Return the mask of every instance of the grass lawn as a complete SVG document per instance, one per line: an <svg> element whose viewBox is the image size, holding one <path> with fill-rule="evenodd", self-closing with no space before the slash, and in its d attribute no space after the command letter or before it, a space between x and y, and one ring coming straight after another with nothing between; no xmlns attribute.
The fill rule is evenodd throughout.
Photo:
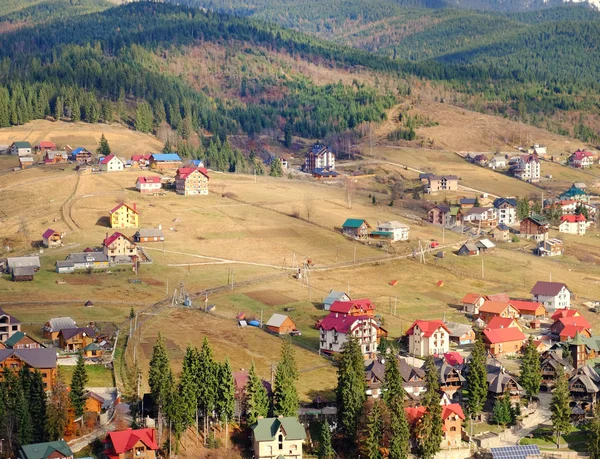
<svg viewBox="0 0 600 459"><path fill-rule="evenodd" d="M87 387L114 387L113 375L112 370L106 368L102 365L86 365L86 369L88 376L88 380ZM68 385L70 384L75 367L76 366L69 366L61 365L59 368L59 377Z"/></svg>
<svg viewBox="0 0 600 459"><path fill-rule="evenodd" d="M534 444L539 446L543 449L557 450L554 435L550 428L539 428L532 433L533 437L531 438L523 438L520 443L521 445ZM561 436L561 445L568 445L569 450L580 452L587 452L587 446L586 442L587 436L587 432L574 427L573 430L568 434Z"/></svg>

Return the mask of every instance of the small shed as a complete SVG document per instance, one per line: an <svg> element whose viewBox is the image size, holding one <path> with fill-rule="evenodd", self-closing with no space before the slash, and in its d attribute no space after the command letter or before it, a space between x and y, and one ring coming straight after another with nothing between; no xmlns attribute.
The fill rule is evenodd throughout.
<svg viewBox="0 0 600 459"><path fill-rule="evenodd" d="M541 322L539 319L535 319L531 321L530 324L531 329L540 329L541 327Z"/></svg>
<svg viewBox="0 0 600 459"><path fill-rule="evenodd" d="M90 300L88 300L85 304L84 306L87 307L93 307L94 305L92 301Z"/></svg>
<svg viewBox="0 0 600 459"><path fill-rule="evenodd" d="M476 243L477 248L482 252L486 252L491 251L496 247L494 243L485 237L484 239L482 239Z"/></svg>
<svg viewBox="0 0 600 459"><path fill-rule="evenodd" d="M468 243L463 244L459 250L458 249L457 255L462 256L475 256L479 255L479 249L475 243L471 242L466 242Z"/></svg>
<svg viewBox="0 0 600 459"><path fill-rule="evenodd" d="M32 281L34 276L34 268L30 266L25 267L15 267L12 271L12 280L16 282L21 281Z"/></svg>
<svg viewBox="0 0 600 459"><path fill-rule="evenodd" d="M292 332L297 330L295 323L287 316L282 314L274 313L266 324L268 330L273 333L280 334L288 334Z"/></svg>
<svg viewBox="0 0 600 459"><path fill-rule="evenodd" d="M332 304L336 301L349 301L351 298L344 292L331 290L323 302L323 310L329 310Z"/></svg>

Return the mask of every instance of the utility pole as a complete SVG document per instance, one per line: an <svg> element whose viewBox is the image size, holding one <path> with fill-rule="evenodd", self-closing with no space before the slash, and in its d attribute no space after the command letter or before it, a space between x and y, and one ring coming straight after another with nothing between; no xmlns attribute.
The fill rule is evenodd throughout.
<svg viewBox="0 0 600 459"><path fill-rule="evenodd" d="M397 297L395 297L394 300L394 316L398 315L397 314Z"/></svg>
<svg viewBox="0 0 600 459"><path fill-rule="evenodd" d="M442 242L445 243L445 228L446 227L442 226Z"/></svg>
<svg viewBox="0 0 600 459"><path fill-rule="evenodd" d="M482 279L484 279L484 259L482 254L481 257L481 262L482 260L481 267L481 271Z"/></svg>
<svg viewBox="0 0 600 459"><path fill-rule="evenodd" d="M353 262L355 265L356 261L356 253L357 247L355 242L354 249Z"/></svg>
<svg viewBox="0 0 600 459"><path fill-rule="evenodd" d="M169 288L169 280L167 277L166 288L166 296L168 296Z"/></svg>

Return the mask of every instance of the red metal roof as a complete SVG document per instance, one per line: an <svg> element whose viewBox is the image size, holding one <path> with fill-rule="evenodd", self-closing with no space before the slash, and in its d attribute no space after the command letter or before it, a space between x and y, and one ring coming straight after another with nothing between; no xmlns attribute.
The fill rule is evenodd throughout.
<svg viewBox="0 0 600 459"><path fill-rule="evenodd" d="M559 322L564 326L574 325L577 326L582 326L586 328L591 329L591 326L589 322L582 316L574 316L572 317L563 317L558 319L553 326L558 322Z"/></svg>
<svg viewBox="0 0 600 459"><path fill-rule="evenodd" d="M556 310L551 317L552 320L556 321L561 318L571 317L575 317L580 315L578 311L574 309L559 309L561 310Z"/></svg>
<svg viewBox="0 0 600 459"><path fill-rule="evenodd" d="M156 439L156 430L149 428L135 430L131 429L120 431L109 432L107 438L112 444L115 453L120 454L129 451L140 441L146 445L146 447L152 450L158 450L158 445ZM109 454L113 453L111 450Z"/></svg>
<svg viewBox="0 0 600 459"><path fill-rule="evenodd" d="M526 313L528 312L535 313L539 307L545 307L541 303L532 301L515 300L511 300L510 303L512 305L518 310L522 313Z"/></svg>
<svg viewBox="0 0 600 459"><path fill-rule="evenodd" d="M504 328L494 329L486 328L483 333L489 342L493 344L516 341L525 341L525 335L516 327L510 327L508 328Z"/></svg>
<svg viewBox="0 0 600 459"><path fill-rule="evenodd" d="M48 229L43 233L42 237L44 238L48 238L52 236L56 231L52 229Z"/></svg>
<svg viewBox="0 0 600 459"><path fill-rule="evenodd" d="M416 407L409 407L405 408L405 412L408 423L412 425L413 424L421 418L423 417L423 416L426 412L426 408L423 406L418 406Z"/></svg>
<svg viewBox="0 0 600 459"><path fill-rule="evenodd" d="M580 160L586 157L592 157L592 159L595 155L593 153L586 151L578 150L572 154L571 158L576 160Z"/></svg>
<svg viewBox="0 0 600 459"><path fill-rule="evenodd" d="M318 325L318 329L323 329L327 331L331 330L335 330L340 333L347 333L352 327L356 322L362 321L369 320L374 322L372 318L368 316L364 315L355 316L343 315L333 312L320 321Z"/></svg>
<svg viewBox="0 0 600 459"><path fill-rule="evenodd" d="M574 338L577 333L581 333L582 331L587 330L589 331L588 327L586 327L582 325L568 325L563 328L559 335L560 337L573 338Z"/></svg>
<svg viewBox="0 0 600 459"><path fill-rule="evenodd" d="M495 294L487 295L486 298L491 301L505 302L506 303L510 302L510 298L509 298L508 294L504 293L497 293L499 294Z"/></svg>
<svg viewBox="0 0 600 459"><path fill-rule="evenodd" d="M147 177L138 177L138 182L143 183L159 183L161 182L161 178L157 176L151 176Z"/></svg>
<svg viewBox="0 0 600 459"><path fill-rule="evenodd" d="M406 333L408 336L413 334L414 327L418 325L418 327L422 330L425 337L431 337L435 331L441 327L449 333L451 333L441 320L428 321L422 320L416 320L411 326Z"/></svg>
<svg viewBox="0 0 600 459"><path fill-rule="evenodd" d="M208 178L209 178L207 169L203 168L185 167L183 168L178 168L177 170L177 174L176 178L179 179L186 179L189 175L195 171L198 171L204 175Z"/></svg>
<svg viewBox="0 0 600 459"><path fill-rule="evenodd" d="M576 215L572 214L570 215L565 215L561 216L561 222L567 221L568 222L573 223L582 222L586 222L587 220L583 214Z"/></svg>
<svg viewBox="0 0 600 459"><path fill-rule="evenodd" d="M482 295L474 293L469 293L465 295L465 297L460 301L463 303L469 304L473 304L477 302L482 296Z"/></svg>
<svg viewBox="0 0 600 459"><path fill-rule="evenodd" d="M38 148L55 149L56 149L56 145L54 142L48 141L42 141L38 144Z"/></svg>
<svg viewBox="0 0 600 459"><path fill-rule="evenodd" d="M130 238L118 232L115 232L109 237L104 240L104 246L108 247L109 246L120 237L122 237L129 241L131 243L133 243Z"/></svg>
<svg viewBox="0 0 600 459"><path fill-rule="evenodd" d="M444 421L450 416L454 414L458 416L460 419L464 420L465 416L461 406L457 403L453 403L453 404L444 405L443 408L442 414L442 418Z"/></svg>
<svg viewBox="0 0 600 459"><path fill-rule="evenodd" d="M113 154L106 156L100 161L100 164L107 164L116 156Z"/></svg>
<svg viewBox="0 0 600 459"><path fill-rule="evenodd" d="M444 357L447 363L452 366L458 365L462 365L464 362L464 360L460 353L453 351L454 352L450 352L444 353Z"/></svg>
<svg viewBox="0 0 600 459"><path fill-rule="evenodd" d="M354 307L365 312L374 310L375 308L374 304L368 299L365 298L361 299L345 301L334 301L330 307L330 312L336 312L346 314L348 314L352 309Z"/></svg>
<svg viewBox="0 0 600 459"><path fill-rule="evenodd" d="M513 323L514 319L509 318L505 318L498 316L494 316L487 325L487 328L493 329L508 328Z"/></svg>

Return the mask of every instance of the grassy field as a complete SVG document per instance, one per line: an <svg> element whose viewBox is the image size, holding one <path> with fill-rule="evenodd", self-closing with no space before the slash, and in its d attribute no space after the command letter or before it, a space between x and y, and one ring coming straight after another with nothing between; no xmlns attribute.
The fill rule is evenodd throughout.
<svg viewBox="0 0 600 459"><path fill-rule="evenodd" d="M86 365L86 370L88 377L88 382L86 387L113 387L114 383L112 371L106 368L102 365ZM59 368L59 376L68 386L71 382L72 376L76 366L69 366L61 365Z"/></svg>
<svg viewBox="0 0 600 459"><path fill-rule="evenodd" d="M556 451L556 437L549 428L539 428L532 433L532 438L523 438L520 442L521 445L534 444L538 445L540 449ZM561 435L560 444L566 449L583 453L587 452L587 433L584 431L574 427L569 434ZM568 444L568 448L564 447Z"/></svg>

